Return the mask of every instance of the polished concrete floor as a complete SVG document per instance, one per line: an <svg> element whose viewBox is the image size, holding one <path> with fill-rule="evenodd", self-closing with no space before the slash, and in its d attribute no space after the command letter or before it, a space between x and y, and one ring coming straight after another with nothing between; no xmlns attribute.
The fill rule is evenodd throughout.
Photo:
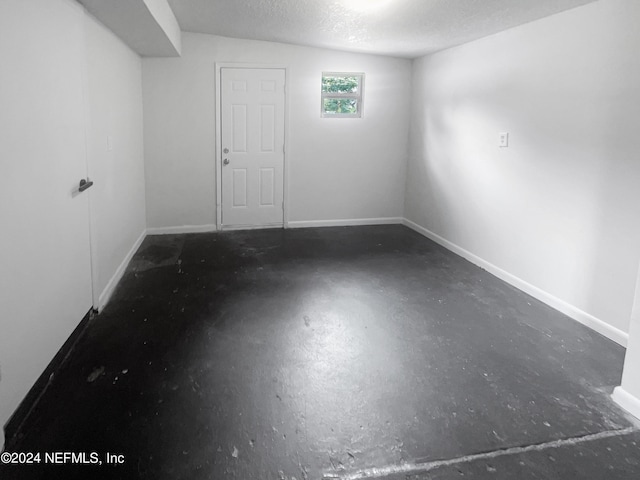
<svg viewBox="0 0 640 480"><path fill-rule="evenodd" d="M108 306L93 320L24 427L15 449L24 452L87 452L123 454L124 464L13 466L0 471L2 479L197 479L352 480L361 478L412 479L640 479L640 429L611 402L609 394L620 381L624 349L404 227L384 226L241 232L147 237Z"/></svg>

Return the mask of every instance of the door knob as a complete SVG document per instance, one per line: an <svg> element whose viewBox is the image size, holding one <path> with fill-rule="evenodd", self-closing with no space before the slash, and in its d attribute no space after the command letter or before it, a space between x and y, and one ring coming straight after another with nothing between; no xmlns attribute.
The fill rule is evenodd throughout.
<svg viewBox="0 0 640 480"><path fill-rule="evenodd" d="M91 187L94 183L95 182L88 180L90 179L81 179L79 183L79 192L82 192L86 190Z"/></svg>
<svg viewBox="0 0 640 480"><path fill-rule="evenodd" d="M225 165L228 165L230 163L228 158L226 158L223 160L223 164Z"/></svg>

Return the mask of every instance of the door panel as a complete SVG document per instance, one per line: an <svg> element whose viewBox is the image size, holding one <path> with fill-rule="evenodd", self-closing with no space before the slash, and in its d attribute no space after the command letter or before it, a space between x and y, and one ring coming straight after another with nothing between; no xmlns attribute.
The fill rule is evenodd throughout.
<svg viewBox="0 0 640 480"><path fill-rule="evenodd" d="M274 152L276 139L275 136L276 132L275 123L277 119L276 116L276 110L274 105L261 105L261 120L260 124L261 128L261 152Z"/></svg>
<svg viewBox="0 0 640 480"><path fill-rule="evenodd" d="M5 0L0 3L0 57L3 62L0 93L0 210L0 362L2 369L0 388L0 426L6 420L92 305L88 197L91 191L79 193L78 181L87 175L84 122L84 53L83 10L76 2L65 0Z"/></svg>
<svg viewBox="0 0 640 480"><path fill-rule="evenodd" d="M260 206L275 206L275 169L271 168L260 168Z"/></svg>
<svg viewBox="0 0 640 480"><path fill-rule="evenodd" d="M233 169L233 207L247 208L247 169Z"/></svg>
<svg viewBox="0 0 640 480"><path fill-rule="evenodd" d="M247 153L247 105L232 105L232 151L238 153Z"/></svg>
<svg viewBox="0 0 640 480"><path fill-rule="evenodd" d="M284 69L265 69L221 68L221 88L222 172L222 226L229 227L283 225L284 167L284 115L285 97L284 93L285 73Z"/></svg>

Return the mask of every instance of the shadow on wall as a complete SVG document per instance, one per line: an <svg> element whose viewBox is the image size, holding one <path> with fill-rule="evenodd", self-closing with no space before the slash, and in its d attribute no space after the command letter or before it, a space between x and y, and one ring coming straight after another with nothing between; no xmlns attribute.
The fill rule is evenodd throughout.
<svg viewBox="0 0 640 480"><path fill-rule="evenodd" d="M506 53L504 58L483 62L483 68L476 68L477 49L487 46L478 44L461 47L414 62L414 98L411 135L411 160L407 182L406 217L494 265L623 331L627 329L633 295L640 233L634 222L640 211L632 180L639 175L630 155L629 141L633 124L619 128L616 118L634 118L625 112L631 92L628 80L612 89L610 69L583 82L585 70L596 68L597 57L582 58L570 63L560 55L548 60L546 47L529 46ZM512 142L509 148L498 148L497 138L500 131L511 131ZM521 57L532 64L523 65ZM547 81L552 77L563 81Z"/></svg>

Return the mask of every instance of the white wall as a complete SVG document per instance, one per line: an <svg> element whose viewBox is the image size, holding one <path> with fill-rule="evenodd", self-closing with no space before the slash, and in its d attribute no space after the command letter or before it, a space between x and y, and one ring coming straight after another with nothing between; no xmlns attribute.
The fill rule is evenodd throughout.
<svg viewBox="0 0 640 480"><path fill-rule="evenodd" d="M71 194L86 171L84 133L83 80L83 11L75 2L60 0L53 2L46 0L5 0L0 3L0 59L2 66L0 83L0 428L4 424L38 376L91 306L91 289L88 210L88 196Z"/></svg>
<svg viewBox="0 0 640 480"><path fill-rule="evenodd" d="M411 63L407 60L376 56L346 53L266 42L240 40L200 34L184 33L182 59L143 59L145 158L147 189L147 221L149 227L165 227L214 225L216 221L215 136L215 62L275 64L288 66L289 112L288 150L286 159L290 166L290 221L299 221L401 217L403 212L405 172L407 153ZM320 83L322 71L365 71L364 115L362 119L320 119Z"/></svg>
<svg viewBox="0 0 640 480"><path fill-rule="evenodd" d="M146 228L145 189L144 167L141 58L134 53L109 30L91 16L85 15L85 30L87 57L87 100L88 116L87 127L88 167L89 177L96 182L91 191L91 211L94 239L94 287L97 294L104 296L112 278L121 264ZM109 150L107 136L111 141Z"/></svg>
<svg viewBox="0 0 640 480"><path fill-rule="evenodd" d="M91 306L91 287L89 257L90 229L93 237L93 261L96 288L104 288L145 228L144 168L142 130L141 61L107 30L86 14L83 8L73 0L13 0L0 3L0 22L3 38L0 49L3 72L0 79L0 229L0 448L4 442L2 428L37 379ZM71 193L88 170L96 185L80 196ZM73 288L79 263L84 265L80 289ZM114 151L106 152L106 134L114 138ZM76 228L80 235L69 235L69 226ZM90 227L89 204L93 223Z"/></svg>
<svg viewBox="0 0 640 480"><path fill-rule="evenodd" d="M603 0L414 61L413 108L405 210L405 217L472 254L541 290L541 296L583 320L623 343L629 324L640 248L640 134L640 55L639 2L632 0ZM512 145L506 149L497 148L498 132L510 132Z"/></svg>
<svg viewBox="0 0 640 480"><path fill-rule="evenodd" d="M617 402L624 408L635 416L640 420L640 383L638 380L640 377L640 272L639 270L636 286L634 301L631 318L628 344L625 359L624 368L621 385L614 390L612 397Z"/></svg>
<svg viewBox="0 0 640 480"><path fill-rule="evenodd" d="M630 338L625 358L624 373L622 380L622 386L626 392L634 398L637 406L632 412L636 417L640 418L640 383L638 380L640 377L640 287L636 296L636 302L630 326Z"/></svg>

